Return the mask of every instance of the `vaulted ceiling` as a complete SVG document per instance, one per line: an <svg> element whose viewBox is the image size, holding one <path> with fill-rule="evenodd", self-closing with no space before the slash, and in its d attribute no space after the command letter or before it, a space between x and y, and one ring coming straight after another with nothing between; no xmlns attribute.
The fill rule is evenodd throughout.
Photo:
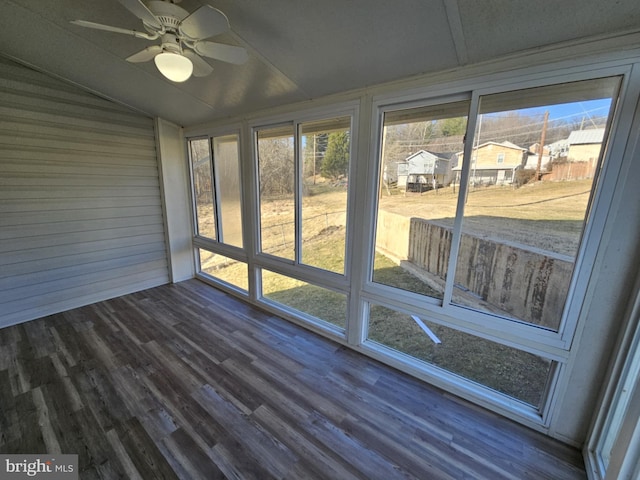
<svg viewBox="0 0 640 480"><path fill-rule="evenodd" d="M182 0L179 5L190 12L205 4L218 8L228 16L232 30L212 39L217 42L246 47L250 59L240 66L209 60L214 69L213 74L178 84L169 82L157 71L153 62L132 64L124 59L150 45L149 41L115 33L87 29L71 24L70 20L81 19L141 31L141 21L115 0L0 0L0 53L150 114L187 126L412 76L479 62L507 54L576 39L640 29L640 2L636 0L326 0Z"/></svg>

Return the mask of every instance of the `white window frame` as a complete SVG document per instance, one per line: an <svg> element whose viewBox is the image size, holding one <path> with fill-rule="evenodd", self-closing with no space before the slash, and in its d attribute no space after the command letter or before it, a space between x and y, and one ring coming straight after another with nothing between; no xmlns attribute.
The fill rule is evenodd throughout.
<svg viewBox="0 0 640 480"><path fill-rule="evenodd" d="M444 374L418 361L407 360L403 354L386 351L366 340L365 313L367 301L421 316L430 321L534 354L558 363L552 372L545 400L539 409L514 404L505 398L498 399L488 388L483 388L454 376L447 379L446 388L455 390L481 404L490 404L539 425L548 426L553 406L557 399L556 388L569 361L572 342L584 300L593 262L600 242L607 211L613 197L614 187L621 164L625 144L614 140L628 137L630 122L623 122L631 113L624 101L630 82L632 66L628 64L589 68L527 76L517 79L512 78L475 88L472 82L457 89L450 87L401 95L386 95L374 98L371 134L372 167L368 176L366 231L370 233L364 280L361 287L360 313L363 326L360 331L359 342L360 347L385 361L404 366L439 384ZM450 103L471 97L471 102L467 126L467 138L472 138L475 132L480 98L485 95L612 76L622 76L617 104L608 126L608 146L603 153L602 164L606 166L597 178L589 214L576 260L561 324L557 332L453 304L451 298L454 276L448 274L443 301L373 282L372 278L377 212L377 190L379 183L383 119L385 112L414 107ZM455 271L461 233L462 211L465 194L458 195L458 205L451 250L449 272ZM464 152L460 184L468 182L471 162L472 142L466 142Z"/></svg>
<svg viewBox="0 0 640 480"><path fill-rule="evenodd" d="M193 219L193 237L192 241L193 247L193 253L196 275L200 279L230 293L246 297L248 292L228 283L202 272L198 250L202 249L243 263L248 265L247 242L248 235L246 219L247 215L245 205L246 201L244 183L245 169L243 168L242 153L243 137L240 125L231 125L196 133L185 137L185 143L187 151L186 157L189 165L191 206ZM238 153L240 173L240 192L243 234L243 248L218 241L221 231L220 226L222 222L217 192L218 188L218 179L215 173L213 150L213 138L236 135L238 139ZM190 140L208 139L209 145L209 150L211 161L212 189L213 206L215 213L216 239L210 239L197 234L196 202L194 191L194 178L189 149Z"/></svg>
<svg viewBox="0 0 640 480"><path fill-rule="evenodd" d="M256 265L261 266L278 273L346 293L350 293L351 267L351 256L353 237L353 229L354 210L352 178L356 173L355 167L357 155L357 128L359 121L359 102L350 102L309 110L289 115L282 115L260 119L250 124L252 144L255 191L259 192L259 171L257 145L257 134L259 130L291 125L294 136L295 186L294 192L295 242L295 260L286 259L260 251L260 228L257 229L256 247L254 252ZM300 150L300 126L305 123L347 116L351 118L350 135L350 148L349 183L347 193L347 219L344 275L301 263L302 231L301 219L302 199L302 186L300 170L302 160ZM254 201L257 225L260 225L260 199L258 193Z"/></svg>
<svg viewBox="0 0 640 480"><path fill-rule="evenodd" d="M210 162L211 188L211 192L214 205L215 225L215 233L216 239L209 239L217 242L218 231L217 228L217 212L215 206L215 190L214 181L213 160L211 152L211 138L206 135L199 135L187 138L186 139L186 156L188 164L188 168L190 184L190 188L189 190L192 209L192 233L194 240L199 239L205 240L207 238L199 234L199 224L197 212L197 200L195 194L195 189L193 165L191 157L190 145L192 141L207 140L209 148Z"/></svg>
<svg viewBox="0 0 640 480"><path fill-rule="evenodd" d="M591 429L585 453L589 473L597 479L618 478L621 468L630 468L624 465L626 455L634 448L631 431L640 427L640 386L638 372L640 365L640 276L638 276L626 315L626 326L615 348L618 353L607 374L609 380L602 397L598 414ZM629 459L637 466L640 459L640 451L636 442L635 460ZM605 448L612 452L609 463L603 458Z"/></svg>

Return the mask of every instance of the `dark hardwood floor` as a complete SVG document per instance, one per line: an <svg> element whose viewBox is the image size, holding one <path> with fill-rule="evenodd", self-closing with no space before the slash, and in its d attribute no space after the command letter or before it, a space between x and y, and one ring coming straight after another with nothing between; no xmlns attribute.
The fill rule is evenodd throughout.
<svg viewBox="0 0 640 480"><path fill-rule="evenodd" d="M278 318L251 307L194 279L180 284L159 287L0 330L0 453L76 453L82 478L287 479L503 479L586 479L580 452L423 383Z"/></svg>

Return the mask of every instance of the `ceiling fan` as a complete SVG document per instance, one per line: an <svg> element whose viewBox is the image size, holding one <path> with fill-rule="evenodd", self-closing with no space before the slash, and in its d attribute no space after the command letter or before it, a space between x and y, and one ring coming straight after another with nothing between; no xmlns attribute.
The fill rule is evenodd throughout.
<svg viewBox="0 0 640 480"><path fill-rule="evenodd" d="M150 46L130 56L126 60L133 63L147 62L153 59L159 71L168 79L175 82L184 82L193 75L199 77L208 75L214 70L201 56L235 64L243 64L248 58L246 50L241 47L212 42L206 39L230 30L228 19L224 13L208 5L203 6L190 13L174 3L181 0L150 0L145 3L141 0L117 0L126 8L143 22L144 32L119 28L83 20L75 20L70 23L84 27L125 34L148 40L160 40L162 44Z"/></svg>

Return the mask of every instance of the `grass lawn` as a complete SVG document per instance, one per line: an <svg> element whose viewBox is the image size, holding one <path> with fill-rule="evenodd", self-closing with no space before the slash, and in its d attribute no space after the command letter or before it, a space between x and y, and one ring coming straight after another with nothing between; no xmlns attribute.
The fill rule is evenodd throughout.
<svg viewBox="0 0 640 480"><path fill-rule="evenodd" d="M368 335L369 339L498 391L537 407L541 405L551 365L549 361L528 353L449 328L432 323L421 319L442 343L436 345L410 316L378 305L372 305L370 309Z"/></svg>
<svg viewBox="0 0 640 480"><path fill-rule="evenodd" d="M561 182L539 182L525 185L516 189L510 186L480 187L469 191L464 211L463 230L477 236L499 238L574 257L577 250L591 189L592 179L581 180ZM437 221L441 224L452 226L455 219L458 188L447 187L421 194L409 194L405 196L398 191L392 191L390 197L385 190L379 200L379 209L403 215Z"/></svg>

